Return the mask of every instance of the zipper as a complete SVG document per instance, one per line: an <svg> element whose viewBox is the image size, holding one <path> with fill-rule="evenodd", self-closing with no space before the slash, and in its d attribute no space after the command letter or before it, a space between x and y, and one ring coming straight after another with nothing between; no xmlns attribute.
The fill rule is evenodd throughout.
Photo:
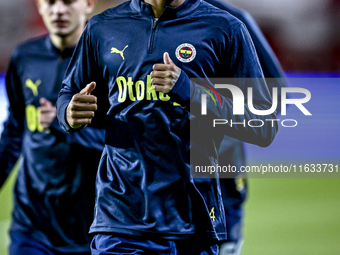
<svg viewBox="0 0 340 255"><path fill-rule="evenodd" d="M153 18L152 23L152 29L150 42L149 47L148 53L151 54L153 53L154 43L155 37L156 27L158 23L158 20L160 19Z"/></svg>
<svg viewBox="0 0 340 255"><path fill-rule="evenodd" d="M58 90L59 92L62 86L62 83L65 70L64 69L62 73L61 70L63 63L64 58L63 57L60 53L58 56L57 65L57 70L56 74L57 74L55 78L53 90L52 95L58 95Z"/></svg>

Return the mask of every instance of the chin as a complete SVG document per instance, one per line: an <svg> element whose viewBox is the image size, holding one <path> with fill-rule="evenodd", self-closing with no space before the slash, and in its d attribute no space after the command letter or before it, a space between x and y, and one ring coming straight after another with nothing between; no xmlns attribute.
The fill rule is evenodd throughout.
<svg viewBox="0 0 340 255"><path fill-rule="evenodd" d="M62 36L64 35L65 36L70 33L71 29L69 26L65 27L60 27L52 26L51 29L51 33L52 33L59 36L59 35Z"/></svg>
<svg viewBox="0 0 340 255"><path fill-rule="evenodd" d="M54 34L60 37L65 37L69 35L70 33L70 29L58 29L54 31Z"/></svg>

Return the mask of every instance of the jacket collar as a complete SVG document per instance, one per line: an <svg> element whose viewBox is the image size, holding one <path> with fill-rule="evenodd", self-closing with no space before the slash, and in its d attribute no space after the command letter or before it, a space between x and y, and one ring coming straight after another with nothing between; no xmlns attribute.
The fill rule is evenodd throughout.
<svg viewBox="0 0 340 255"><path fill-rule="evenodd" d="M185 0L185 2L179 6L178 7L174 7L166 6L164 11L164 15L166 12L167 19L172 19L185 16L191 13L200 5L201 1L202 0ZM141 0L131 0L130 4L133 9L142 14L149 15L149 16L153 15L151 5Z"/></svg>
<svg viewBox="0 0 340 255"><path fill-rule="evenodd" d="M49 36L47 35L45 38L45 44L48 50L51 52L55 53L55 54L64 58L71 57L75 48L75 46L67 47L61 52L57 47L55 47L51 40Z"/></svg>

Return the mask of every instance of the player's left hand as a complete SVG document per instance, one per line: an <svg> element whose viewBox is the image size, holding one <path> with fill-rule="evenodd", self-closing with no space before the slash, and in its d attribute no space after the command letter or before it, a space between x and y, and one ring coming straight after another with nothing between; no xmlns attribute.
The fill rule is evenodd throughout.
<svg viewBox="0 0 340 255"><path fill-rule="evenodd" d="M150 73L151 77L151 81L154 86L155 91L157 91L165 93L169 93L172 89L176 83L181 73L181 69L174 64L169 55L166 51L163 56L163 58L164 64L155 64L153 67L153 71Z"/></svg>
<svg viewBox="0 0 340 255"><path fill-rule="evenodd" d="M52 103L48 100L47 99L42 97L39 101L41 106L38 109L40 112L39 122L44 129L48 129L49 128L56 117L57 113L56 107L52 105Z"/></svg>

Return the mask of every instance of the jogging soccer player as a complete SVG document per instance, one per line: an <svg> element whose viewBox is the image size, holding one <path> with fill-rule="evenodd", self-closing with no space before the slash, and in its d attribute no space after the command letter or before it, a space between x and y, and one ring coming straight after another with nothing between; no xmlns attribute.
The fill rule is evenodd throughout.
<svg viewBox="0 0 340 255"><path fill-rule="evenodd" d="M218 178L201 178L194 181L192 167L194 161L210 166L217 157L211 131L205 138L200 132L205 120L200 118L201 98L207 88L192 82L189 78L236 77L262 78L263 74L250 37L243 24L231 15L200 0L148 1L133 0L101 13L90 20L77 46L64 80L57 104L58 118L61 126L68 132L80 131L91 122L92 117L103 111L96 104L109 99L110 106L107 112L105 146L97 174L95 216L89 232L96 234L91 244L92 254L218 254L218 241L227 239L224 207ZM241 127L233 125L225 125L224 133L240 140L267 147L273 140L278 126L265 124L261 128ZM222 90L219 96L222 102L216 107L213 100L207 100L208 116L220 119L234 118L232 100ZM266 84L260 79L252 79L250 83L254 91L253 101L257 108L262 110L271 108L271 98ZM245 114L236 118L239 122L256 118L248 109ZM190 126L195 127L194 144L190 144ZM276 118L275 113L264 116L255 116L264 120ZM239 88L245 93L247 83L239 83ZM98 92L108 89L108 95ZM197 137L203 138L203 145ZM97 90L97 95L90 95Z"/></svg>
<svg viewBox="0 0 340 255"><path fill-rule="evenodd" d="M55 105L61 86L64 74L78 40L85 26L87 16L93 9L96 0L37 0L37 6L50 35L24 42L16 48L12 55L6 77L6 84L9 103L9 115L4 127L0 142L0 186L3 184L21 154L19 170L14 190L14 207L10 232L11 241L9 251L10 255L71 254L89 254L91 238L87 232L93 219L93 214L95 187L95 177L104 143L105 130L94 122L92 126L74 135L67 134L60 127L56 119L56 109Z"/></svg>
<svg viewBox="0 0 340 255"><path fill-rule="evenodd" d="M251 37L257 52L264 75L267 79L267 83L270 93L273 87L278 88L278 102L277 113L279 113L281 106L280 100L281 96L281 87L287 86L284 72L278 60L268 42L255 21L251 15L247 12L238 8L227 2L222 0L204 0L207 2L223 10L225 10L243 22L247 28ZM220 248L220 255L239 255L241 252L243 241L242 233L244 212L242 207L247 195L247 183L245 178L224 178L220 179L223 196L223 201L225 206L227 233L228 233L227 240ZM219 165L224 166L235 166L238 170L242 166L246 166L245 155L242 142L231 137L225 136L219 148Z"/></svg>

